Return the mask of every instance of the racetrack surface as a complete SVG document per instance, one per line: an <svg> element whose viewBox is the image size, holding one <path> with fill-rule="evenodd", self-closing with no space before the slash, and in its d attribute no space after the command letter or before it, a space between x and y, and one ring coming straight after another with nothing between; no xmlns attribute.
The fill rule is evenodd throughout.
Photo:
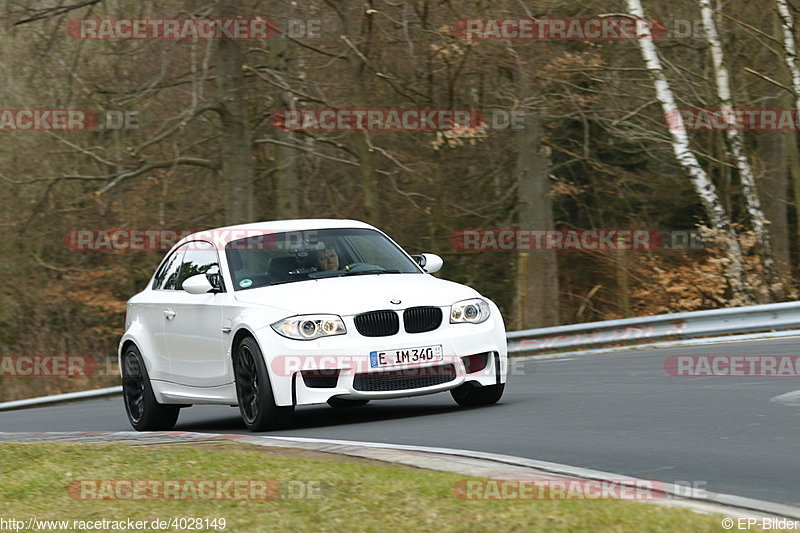
<svg viewBox="0 0 800 533"><path fill-rule="evenodd" d="M472 409L457 408L449 394L376 402L363 407L344 409L316 406L297 408L293 428L269 434L469 449L549 461L666 482L705 483L704 489L800 507L800 402L776 402L773 398L800 389L800 379L783 377L670 377L664 370L664 360L671 355L794 355L800 353L800 340L794 338L674 348L646 349L572 357L532 360L518 363L499 405ZM120 396L16 411L0 412L0 431L129 431ZM176 430L222 433L247 433L235 408L197 405L182 411Z"/></svg>

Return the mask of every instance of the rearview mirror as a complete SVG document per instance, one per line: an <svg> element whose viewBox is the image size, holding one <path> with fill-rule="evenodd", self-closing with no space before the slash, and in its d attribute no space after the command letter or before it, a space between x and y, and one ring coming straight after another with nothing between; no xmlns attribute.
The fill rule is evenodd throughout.
<svg viewBox="0 0 800 533"><path fill-rule="evenodd" d="M425 253L414 255L412 257L426 273L434 273L439 271L443 265L443 259L439 256L435 254Z"/></svg>
<svg viewBox="0 0 800 533"><path fill-rule="evenodd" d="M183 282L182 287L185 291L191 294L203 294L207 293L213 289L212 285L205 274L198 274L188 278Z"/></svg>

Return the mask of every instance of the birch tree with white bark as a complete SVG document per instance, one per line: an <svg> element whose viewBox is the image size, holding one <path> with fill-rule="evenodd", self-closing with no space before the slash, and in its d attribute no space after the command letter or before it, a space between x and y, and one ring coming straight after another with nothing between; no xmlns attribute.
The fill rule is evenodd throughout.
<svg viewBox="0 0 800 533"><path fill-rule="evenodd" d="M776 0L776 3L784 53L784 61L787 65L791 84L790 88L780 85L789 91L794 100L794 106L795 112L800 112L800 74L800 67L798 63L795 35L795 22L787 0ZM800 182L796 169L797 160L796 153L797 144L796 138L797 132L788 132L787 147L789 158L789 164L792 171L792 179L796 208L800 210ZM800 225L798 225L798 234L800 234Z"/></svg>
<svg viewBox="0 0 800 533"><path fill-rule="evenodd" d="M787 0L776 0L777 9L783 32L783 43L785 55L785 61L790 72L795 99L795 109L800 111L800 65L798 67L796 42L794 36L795 27L794 18L792 14Z"/></svg>
<svg viewBox="0 0 800 533"><path fill-rule="evenodd" d="M745 285L742 252L728 215L717 193L716 188L691 148L685 124L677 108L674 95L663 67L649 25L644 21L646 17L641 0L625 0L628 14L644 22L637 24L637 43L648 71L653 79L657 99L661 106L665 116L669 118L669 129L673 151L677 161L689 176L692 185L701 202L711 227L721 233L725 259L725 275L731 290L733 303L743 305L753 303Z"/></svg>
<svg viewBox="0 0 800 533"><path fill-rule="evenodd" d="M724 53L715 18L715 13L710 0L698 0L704 29L711 53L716 90L720 105L720 111L724 119L729 125L725 132L728 143L726 150L738 169L747 212L757 241L764 271L764 276L772 300L781 300L784 290L776 271L767 224L760 202L753 168L744 152L744 139L742 133L736 126L735 122L729 72L725 64Z"/></svg>

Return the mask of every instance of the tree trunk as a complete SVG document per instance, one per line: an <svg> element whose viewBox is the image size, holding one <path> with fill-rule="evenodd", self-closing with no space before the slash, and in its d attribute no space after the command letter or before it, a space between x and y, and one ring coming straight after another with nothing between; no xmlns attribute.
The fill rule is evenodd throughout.
<svg viewBox="0 0 800 533"><path fill-rule="evenodd" d="M276 158L277 170L275 176L275 197L276 217L280 219L293 219L299 217L299 204L298 200L299 192L298 161L297 162L298 150L285 144L293 145L296 139L294 133L275 127L275 138L282 143L276 146ZM272 44L274 56L273 62L276 72L285 73L290 71L287 41L286 39L273 39ZM294 111L296 107L291 92L284 90L279 90L276 100L285 111Z"/></svg>
<svg viewBox="0 0 800 533"><path fill-rule="evenodd" d="M771 235L777 273L783 278L788 280L791 274L790 267L790 255L788 217L787 211L789 186L788 176L789 172L787 142L794 142L794 132L767 131L760 132L757 138L757 146L759 157L765 169L759 190L763 203L764 212L769 214L769 222L768 229ZM765 99L763 107L767 109L781 108L780 97ZM793 136L786 136L789 132Z"/></svg>
<svg viewBox="0 0 800 533"><path fill-rule="evenodd" d="M359 160L360 186L363 196L364 214L361 218L372 225L380 225L379 193L377 173L376 151L371 147L370 132L365 130L356 132L355 151ZM352 79L356 109L369 109L370 105L368 81L372 76L365 62L370 46L372 23L372 15L367 15L359 41L365 43L362 47L364 54L357 53L353 49L348 58L351 68Z"/></svg>
<svg viewBox="0 0 800 533"><path fill-rule="evenodd" d="M215 45L215 58L217 75L218 107L221 120L222 144L222 170L225 195L225 223L230 225L253 221L253 168L252 137L247 106L243 72L243 56L237 41L221 39ZM215 16L222 18L236 18L238 5L232 0L221 0L217 6Z"/></svg>
<svg viewBox="0 0 800 533"><path fill-rule="evenodd" d="M778 14L781 24L783 32L783 41L785 57L785 61L790 72L796 101L795 109L800 109L800 67L797 62L797 52L794 34L795 29L794 20L790 9L787 0L776 0L778 10Z"/></svg>
<svg viewBox="0 0 800 533"><path fill-rule="evenodd" d="M542 143L543 129L541 119L531 112L527 112L523 129L517 132L518 137L517 150L517 187L518 219L519 229L554 229L549 177L549 149ZM518 258L516 292L516 320L518 328L534 328L552 326L560 323L559 310L559 295L557 251L534 251L532 252L520 252ZM521 81L520 86L527 92L527 83ZM524 78L524 73L520 72L520 77Z"/></svg>
<svg viewBox="0 0 800 533"><path fill-rule="evenodd" d="M800 152L797 145L797 131L787 131L783 132L785 140L785 146L793 196L793 202L796 214L800 214ZM797 242L797 247L800 248L800 221L796 222ZM796 219L800 220L800 216L796 215Z"/></svg>
<svg viewBox="0 0 800 533"><path fill-rule="evenodd" d="M788 70L792 88L794 93L792 105L796 111L800 108L800 65L798 67L796 43L794 36L795 26L793 17L786 0L776 0L781 36L784 48L784 57ZM797 131L787 131L785 134L786 140L787 160L791 177L794 196L795 213L800 213L800 152L797 146ZM800 245L800 222L797 223L798 242ZM785 101L785 97L780 100Z"/></svg>
<svg viewBox="0 0 800 533"><path fill-rule="evenodd" d="M616 278L616 294L618 305L619 313L622 318L627 318L631 316L630 278L628 270L627 251L622 250L612 252L614 256L614 266Z"/></svg>
<svg viewBox="0 0 800 533"><path fill-rule="evenodd" d="M360 185L363 195L364 214L362 219L371 224L376 225L380 225L380 214L378 206L378 192L376 172L375 153L369 144L369 132L365 131L357 132L358 138L355 143L355 147L359 160Z"/></svg>

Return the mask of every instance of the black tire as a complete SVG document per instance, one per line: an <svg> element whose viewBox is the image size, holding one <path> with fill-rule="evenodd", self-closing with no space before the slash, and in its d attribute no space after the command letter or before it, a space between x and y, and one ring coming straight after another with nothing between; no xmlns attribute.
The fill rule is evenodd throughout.
<svg viewBox="0 0 800 533"><path fill-rule="evenodd" d="M156 400L143 358L137 346L131 344L126 348L122 358L122 368L123 394L126 411L131 426L138 431L164 431L172 429L175 425L179 416L180 406L161 404Z"/></svg>
<svg viewBox="0 0 800 533"><path fill-rule="evenodd" d="M333 397L326 402L332 407L337 408L341 408L361 406L368 404L370 400L366 399L360 399L356 400Z"/></svg>
<svg viewBox="0 0 800 533"><path fill-rule="evenodd" d="M294 410L294 406L280 407L276 405L265 362L261 351L256 341L251 337L246 337L240 341L236 348L233 361L237 395L240 413L244 422L248 429L254 432L258 432L285 428L290 424Z"/></svg>
<svg viewBox="0 0 800 533"><path fill-rule="evenodd" d="M476 386L471 383L466 383L450 391L453 398L459 406L468 407L490 405L499 401L503 395L505 384L499 384L487 386Z"/></svg>

